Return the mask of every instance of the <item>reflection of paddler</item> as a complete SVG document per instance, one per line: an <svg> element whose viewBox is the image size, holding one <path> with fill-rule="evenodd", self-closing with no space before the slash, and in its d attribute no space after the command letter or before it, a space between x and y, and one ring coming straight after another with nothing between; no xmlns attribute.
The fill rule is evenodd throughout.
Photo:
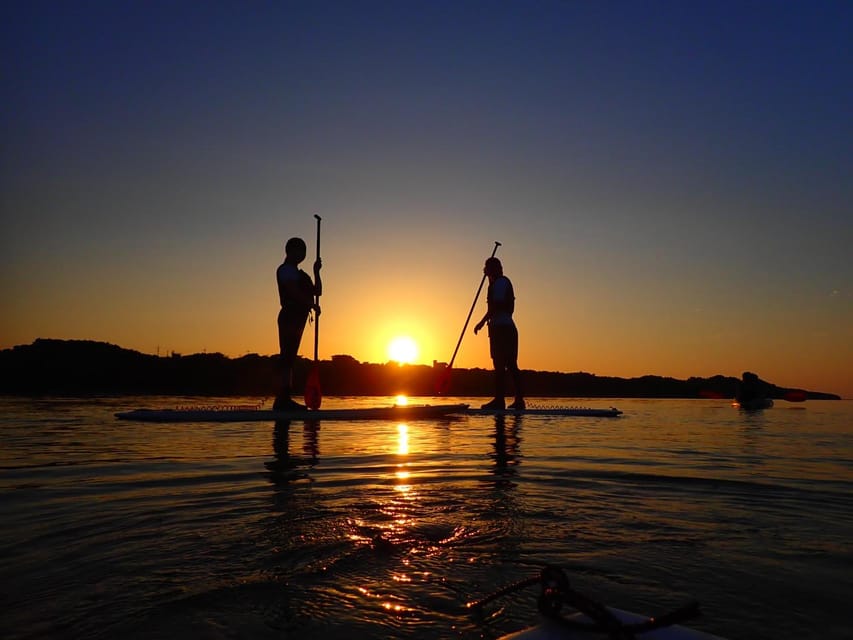
<svg viewBox="0 0 853 640"><path fill-rule="evenodd" d="M495 467L493 471L497 476L512 476L517 472L512 468L519 464L519 439L518 432L523 418L519 415L514 415L507 434L506 418L503 414L494 415L495 421L495 430L494 455Z"/></svg>
<svg viewBox="0 0 853 640"><path fill-rule="evenodd" d="M289 433L291 424L291 420L275 421L273 436L273 450L275 457L277 467L289 469L297 466L291 460L289 448Z"/></svg>
<svg viewBox="0 0 853 640"><path fill-rule="evenodd" d="M317 464L319 455L318 438L319 422L305 419L303 429L303 456L293 455L290 449L290 431L293 423L289 420L276 420L273 434L273 448L274 460L265 462L264 466L271 472L273 482L277 484L285 484L292 481L308 477L307 470L300 470L300 466L312 467Z"/></svg>
<svg viewBox="0 0 853 640"><path fill-rule="evenodd" d="M274 460L265 462L264 465L271 473L271 478L274 483L279 484L286 484L293 480L300 479L301 475L297 468L299 461L291 457L289 449L289 433L291 421L276 421L273 434L273 446Z"/></svg>
<svg viewBox="0 0 853 640"><path fill-rule="evenodd" d="M276 276L281 308L278 317L278 327L282 384L273 406L277 410L304 410L305 406L292 400L292 372L306 322L311 311L320 314L320 307L315 302L315 297L322 294L322 283L320 277L322 262L318 257L313 266L314 281L297 266L306 258L307 246L301 238L294 237L287 241L285 248L286 254L284 262L277 269Z"/></svg>

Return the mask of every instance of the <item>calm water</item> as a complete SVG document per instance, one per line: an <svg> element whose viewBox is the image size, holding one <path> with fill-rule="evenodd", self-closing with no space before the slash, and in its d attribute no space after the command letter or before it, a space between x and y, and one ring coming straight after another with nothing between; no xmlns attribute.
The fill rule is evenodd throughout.
<svg viewBox="0 0 853 640"><path fill-rule="evenodd" d="M536 573L545 562L565 567L575 587L622 608L653 614L698 599L705 615L691 625L733 639L851 638L853 626L847 613L853 597L853 401L784 404L758 414L741 413L723 401L571 400L551 404L620 407L626 414L618 419L566 417L464 418L438 422L354 422L161 425L116 421L113 412L134 407L211 403L211 399L126 397L102 399L0 399L0 627L4 638L494 638L537 621L534 588L497 601L478 616L462 605ZM323 407L385 405L389 399L326 399Z"/></svg>

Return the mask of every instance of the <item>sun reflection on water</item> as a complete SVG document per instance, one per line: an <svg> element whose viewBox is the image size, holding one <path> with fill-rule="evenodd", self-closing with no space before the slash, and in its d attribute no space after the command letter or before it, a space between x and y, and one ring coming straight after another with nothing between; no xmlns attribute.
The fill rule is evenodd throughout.
<svg viewBox="0 0 853 640"><path fill-rule="evenodd" d="M406 498L411 498L410 494L412 487L409 482L411 475L409 469L409 463L406 459L398 462L395 474L396 480L395 490L400 493ZM398 434L397 445L397 455L403 457L409 456L409 428L407 424L401 423L397 427Z"/></svg>
<svg viewBox="0 0 853 640"><path fill-rule="evenodd" d="M397 455L406 456L409 454L409 430L408 425L404 423L397 424L398 440Z"/></svg>

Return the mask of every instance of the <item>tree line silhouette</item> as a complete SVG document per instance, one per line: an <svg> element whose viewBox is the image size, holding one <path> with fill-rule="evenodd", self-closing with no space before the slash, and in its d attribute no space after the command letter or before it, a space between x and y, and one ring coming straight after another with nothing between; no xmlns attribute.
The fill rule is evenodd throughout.
<svg viewBox="0 0 853 640"><path fill-rule="evenodd" d="M94 395L105 394L255 396L274 396L280 383L276 357L252 354L230 359L221 353L151 355L98 341L38 339L31 344L0 350L0 393L28 395ZM739 379L718 375L708 378L691 377L686 380L651 375L634 378L606 377L584 372L567 373L525 370L524 375L526 395L533 397L593 397L606 398L629 397L660 398L733 398ZM436 382L443 366L362 363L347 354L318 362L323 394L331 396L384 396L402 394L413 396L435 396ZM493 389L493 372L489 369L454 369L450 393L455 396L490 396ZM294 370L295 389L301 389L313 361L299 357ZM836 394L810 391L805 394L808 399L840 399ZM768 383L771 397L782 398L791 390Z"/></svg>

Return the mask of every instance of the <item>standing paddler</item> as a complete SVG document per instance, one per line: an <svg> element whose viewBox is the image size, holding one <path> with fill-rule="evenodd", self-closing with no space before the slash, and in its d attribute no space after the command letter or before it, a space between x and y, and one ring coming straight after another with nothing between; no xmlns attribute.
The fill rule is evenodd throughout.
<svg viewBox="0 0 853 640"><path fill-rule="evenodd" d="M297 266L305 259L307 251L306 243L301 238L295 237L288 240L285 246L285 260L277 269L276 276L281 308L278 315L278 329L280 353L280 372L282 376L281 387L273 405L274 410L289 411L305 410L306 406L295 401L291 397L293 367L296 359L305 325L312 309L318 316L321 310L316 297L322 294L322 284L320 274L322 264L319 254L313 265L314 280Z"/></svg>
<svg viewBox="0 0 853 640"><path fill-rule="evenodd" d="M515 399L509 409L524 409L526 405L523 396L520 371L517 363L518 351L518 332L512 316L514 309L515 298L512 283L503 273L502 265L499 259L493 256L486 260L483 273L488 277L489 283L487 294L487 312L474 328L475 335L488 323L488 332L490 343L490 352L494 367L495 383L495 398L481 407L485 409L505 409L505 372L509 371L514 383Z"/></svg>

